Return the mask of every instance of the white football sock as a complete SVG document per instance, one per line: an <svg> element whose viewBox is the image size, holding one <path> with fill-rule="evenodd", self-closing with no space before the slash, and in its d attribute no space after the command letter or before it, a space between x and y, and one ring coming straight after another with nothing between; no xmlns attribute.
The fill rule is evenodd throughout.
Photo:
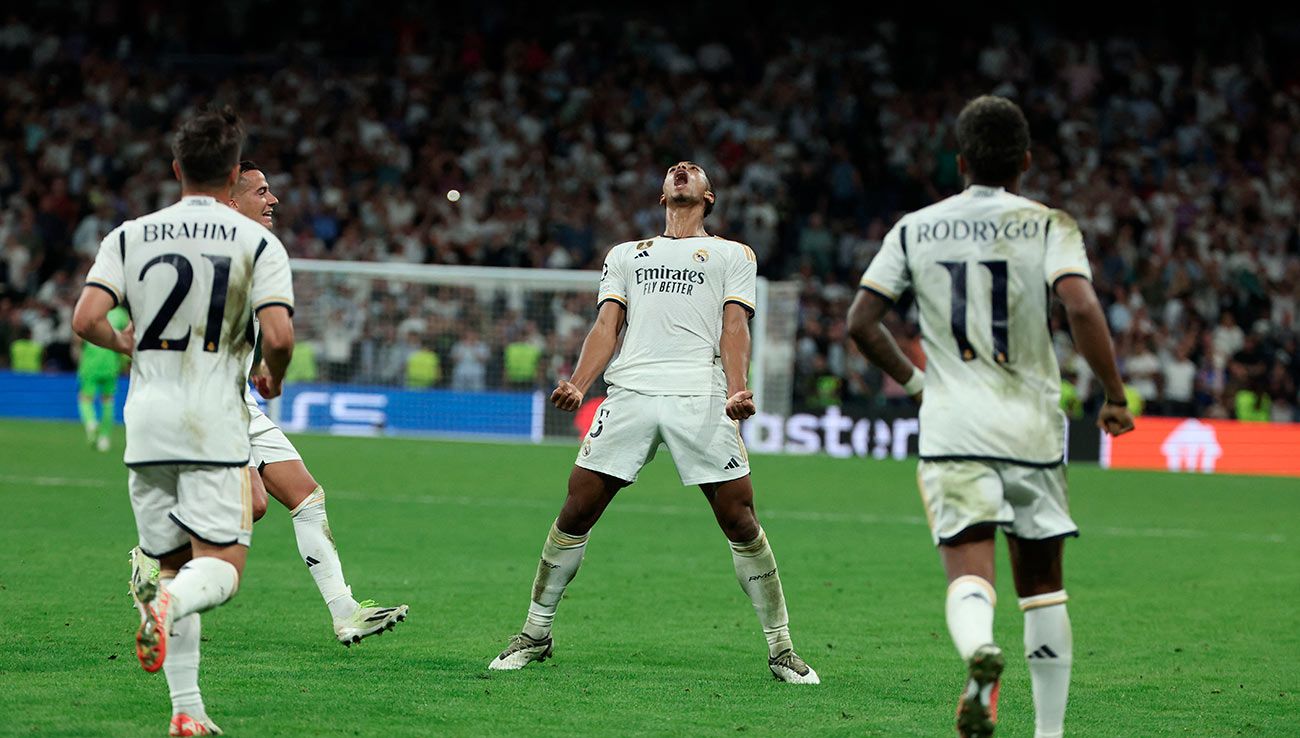
<svg viewBox="0 0 1300 738"><path fill-rule="evenodd" d="M557 607L565 589L575 576L581 564L589 535L575 536L562 532L553 524L543 547L533 587L532 598L522 632L532 638L540 640L549 636Z"/></svg>
<svg viewBox="0 0 1300 738"><path fill-rule="evenodd" d="M333 618L345 618L354 614L358 606L344 578L339 557L327 519L323 489L319 486L290 513L300 554L307 565Z"/></svg>
<svg viewBox="0 0 1300 738"><path fill-rule="evenodd" d="M1033 699L1036 719L1036 738L1059 738L1064 735L1063 723L1067 704L1072 661L1072 632L1066 606L1067 594L1063 590L1020 599L1019 604L1024 613L1024 643L1027 662L1031 677Z"/></svg>
<svg viewBox="0 0 1300 738"><path fill-rule="evenodd" d="M169 688L174 715L184 713L200 721L207 717L198 682L198 676L200 660L201 616L197 613L193 613L173 623L167 644L167 653L163 668Z"/></svg>
<svg viewBox="0 0 1300 738"><path fill-rule="evenodd" d="M973 575L965 575L953 580L948 588L945 607L947 624L953 641L963 661L968 660L979 647L993 642L993 621L996 596L993 586L984 578Z"/></svg>
<svg viewBox="0 0 1300 738"><path fill-rule="evenodd" d="M165 588L172 598L170 609L174 624L190 614L207 611L229 600L238 588L238 573L235 566L226 561L213 557L199 557L191 560L182 566L172 582Z"/></svg>
<svg viewBox="0 0 1300 738"><path fill-rule="evenodd" d="M768 643L770 656L775 656L782 652L793 648L789 630L789 619L774 555L763 531L760 527L758 535L754 540L744 543L730 542L736 575L741 587L750 598Z"/></svg>

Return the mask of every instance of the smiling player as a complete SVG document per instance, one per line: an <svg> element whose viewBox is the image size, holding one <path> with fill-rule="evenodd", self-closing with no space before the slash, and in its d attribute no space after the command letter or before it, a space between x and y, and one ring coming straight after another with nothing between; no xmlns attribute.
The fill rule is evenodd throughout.
<svg viewBox="0 0 1300 738"><path fill-rule="evenodd" d="M250 466L253 501L253 520L259 520L267 510L267 492L289 510L299 551L331 614L335 636L340 643L349 646L367 637L389 630L407 618L408 605L381 607L373 600L355 601L345 579L326 513L324 491L307 469L299 453L285 435L260 408L245 385L244 396L250 418L248 430L251 444ZM270 229L278 199L271 191L265 175L254 162L242 160L239 178L226 203L230 208ZM256 353L249 358L251 379L263 396L268 396L269 372ZM133 578L148 577L150 564L137 550L132 553ZM260 346L260 330L255 321L253 328L256 344Z"/></svg>

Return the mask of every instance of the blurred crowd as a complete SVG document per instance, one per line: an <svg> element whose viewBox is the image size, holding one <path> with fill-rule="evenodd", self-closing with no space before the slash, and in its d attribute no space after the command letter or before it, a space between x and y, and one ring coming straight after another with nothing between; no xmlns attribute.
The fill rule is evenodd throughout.
<svg viewBox="0 0 1300 738"><path fill-rule="evenodd" d="M898 215L960 191L953 123L966 99L989 91L1019 101L1031 123L1034 163L1023 194L1074 214L1082 227L1132 399L1150 413L1287 421L1297 418L1300 275L1300 76L1282 31L1244 28L1185 37L1153 30L1064 33L1045 23L990 24L977 32L881 21L848 31L751 24L720 35L623 16L561 15L538 28L488 12L453 27L432 27L412 11L372 30L373 53L342 52L320 18L301 24L320 33L268 48L214 51L196 23L173 29L160 6L110 2L81 8L82 21L0 21L0 359L16 370L69 369L72 364L70 310L100 240L115 224L176 200L167 141L176 121L210 99L231 103L250 131L246 155L263 167L279 200L276 229L294 257L359 261L597 269L607 246L662 230L659 188L666 165L687 157L705 166L719 196L710 231L751 245L764 277L798 281L802 293L795 359L796 407L875 407L903 400L900 386L873 370L846 340L844 318L860 275ZM544 386L569 370L592 312L584 297L562 294L490 299L467 289L322 280L303 285L298 316L307 345L296 371L300 378L468 388ZM1073 351L1062 315L1053 313L1067 411L1079 415L1099 401L1096 384ZM890 319L904 349L922 360L913 311L905 301Z"/></svg>

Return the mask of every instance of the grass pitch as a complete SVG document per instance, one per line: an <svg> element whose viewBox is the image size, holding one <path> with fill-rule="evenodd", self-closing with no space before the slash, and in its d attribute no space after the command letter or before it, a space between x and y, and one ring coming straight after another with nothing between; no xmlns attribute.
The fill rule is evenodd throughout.
<svg viewBox="0 0 1300 738"><path fill-rule="evenodd" d="M823 678L817 688L779 684L769 676L762 633L733 573L727 546L698 490L681 488L669 458L660 458L616 501L593 533L584 565L558 611L555 658L515 673L489 673L485 666L522 622L538 552L562 498L574 449L305 436L294 439L323 487L346 573L357 597L411 605L411 619L387 635L346 650L333 641L327 613L297 552L286 511L276 505L257 528L242 591L231 603L205 616L201 682L210 714L231 736L833 735L948 736L963 674L943 621L944 581L927 533L910 463L802 457L755 457L753 463L758 510L780 562L796 646ZM1066 726L1075 736L1294 736L1299 712L1300 483L1295 480L1109 472L1081 465L1071 470L1072 504L1084 537L1067 544L1066 577L1075 641L1074 679ZM133 655L134 612L126 592L127 552L136 540L118 448L106 456L87 449L75 424L0 422L0 495L5 511L0 540L0 735L164 736L170 711L164 677L142 673ZM1021 621L1002 549L996 636L1010 657L1002 688L1000 736L1032 736L1032 706L1021 646Z"/></svg>

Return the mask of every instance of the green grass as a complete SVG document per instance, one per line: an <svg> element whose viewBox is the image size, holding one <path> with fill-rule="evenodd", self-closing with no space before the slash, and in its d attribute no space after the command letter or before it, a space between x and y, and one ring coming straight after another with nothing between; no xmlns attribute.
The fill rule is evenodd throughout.
<svg viewBox="0 0 1300 738"><path fill-rule="evenodd" d="M781 564L796 646L824 679L818 688L778 684L766 671L764 638L734 577L726 545L698 491L680 487L669 458L658 459L613 505L592 536L584 566L559 609L555 659L516 673L490 674L484 666L522 622L538 551L562 497L574 449L305 436L295 440L327 492L330 518L355 595L411 604L411 618L392 633L347 650L333 642L326 610L297 554L286 511L276 506L257 527L243 590L230 604L204 616L203 685L210 712L229 735L831 735L948 736L962 670L943 624L943 578L923 522L912 463L797 457L754 458L759 511ZM1106 472L1082 465L1071 472L1073 506L1084 537L1067 545L1066 574L1076 651L1068 727L1075 736L1295 736L1299 727L1300 483L1294 480ZM127 552L136 539L119 456L85 449L76 425L0 422L0 492L5 514L0 539L0 735L162 736L169 714L165 679L142 672L132 654L135 614L126 593ZM1032 708L1014 594L1001 552L997 637L1010 654L1002 691L1000 736L1032 735Z"/></svg>

